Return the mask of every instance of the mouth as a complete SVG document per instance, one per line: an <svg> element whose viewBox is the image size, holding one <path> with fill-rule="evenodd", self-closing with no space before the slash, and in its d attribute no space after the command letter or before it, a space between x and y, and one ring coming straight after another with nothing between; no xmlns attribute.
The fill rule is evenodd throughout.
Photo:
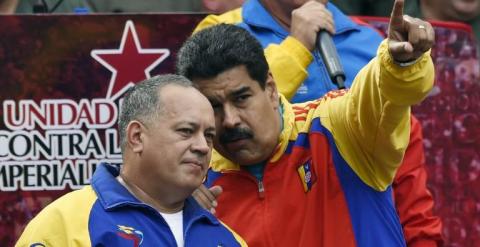
<svg viewBox="0 0 480 247"><path fill-rule="evenodd" d="M478 13L478 1L474 0L465 0L461 1L455 1L453 2L454 6L457 10L463 14L469 15L473 15L474 13Z"/></svg>
<svg viewBox="0 0 480 247"><path fill-rule="evenodd" d="M227 141L229 142L224 143L224 144L228 149L232 150L236 150L240 149L245 146L250 139L251 138L236 138L238 139Z"/></svg>
<svg viewBox="0 0 480 247"><path fill-rule="evenodd" d="M187 159L182 161L182 164L188 165L194 168L198 168L202 170L203 170L205 166L206 168L205 162L202 162L198 160L194 159Z"/></svg>
<svg viewBox="0 0 480 247"><path fill-rule="evenodd" d="M232 138L228 140L225 141L226 144L230 143L234 143L240 141L250 139L249 137L235 137L237 138Z"/></svg>

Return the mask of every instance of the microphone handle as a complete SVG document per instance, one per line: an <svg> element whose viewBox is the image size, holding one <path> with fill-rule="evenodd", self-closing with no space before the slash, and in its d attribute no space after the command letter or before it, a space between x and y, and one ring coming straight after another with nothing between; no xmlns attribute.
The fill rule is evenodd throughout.
<svg viewBox="0 0 480 247"><path fill-rule="evenodd" d="M338 89L344 89L345 87L344 82L346 77L342 66L340 62L339 57L331 36L326 30L322 30L318 33L317 38L316 47L318 51L319 51L321 55L330 77L333 83L337 85Z"/></svg>

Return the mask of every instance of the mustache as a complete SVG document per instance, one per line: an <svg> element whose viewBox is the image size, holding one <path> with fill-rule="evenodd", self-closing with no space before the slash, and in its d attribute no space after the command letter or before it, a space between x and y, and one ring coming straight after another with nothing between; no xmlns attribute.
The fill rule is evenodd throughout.
<svg viewBox="0 0 480 247"><path fill-rule="evenodd" d="M244 128L235 128L231 129L227 129L224 133L220 135L219 139L221 143L226 143L236 141L242 139L249 139L254 137L253 133L250 129Z"/></svg>

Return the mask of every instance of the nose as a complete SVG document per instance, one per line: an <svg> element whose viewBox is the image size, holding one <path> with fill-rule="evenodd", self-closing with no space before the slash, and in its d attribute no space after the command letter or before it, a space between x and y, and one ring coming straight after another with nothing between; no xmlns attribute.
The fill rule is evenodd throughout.
<svg viewBox="0 0 480 247"><path fill-rule="evenodd" d="M222 123L223 127L228 129L230 128L234 128L240 124L240 119L238 111L235 107L226 105L228 106L224 106L223 113L223 119Z"/></svg>
<svg viewBox="0 0 480 247"><path fill-rule="evenodd" d="M194 142L191 147L193 152L203 155L207 155L211 148L206 139L206 137L202 134L204 133L199 133L195 139Z"/></svg>

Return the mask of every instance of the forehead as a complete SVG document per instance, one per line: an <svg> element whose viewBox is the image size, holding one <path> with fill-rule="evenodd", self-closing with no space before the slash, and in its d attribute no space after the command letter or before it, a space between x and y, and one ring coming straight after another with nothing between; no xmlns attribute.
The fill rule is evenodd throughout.
<svg viewBox="0 0 480 247"><path fill-rule="evenodd" d="M209 102L204 95L202 95L199 91L192 87L186 87L174 84L170 84L161 89L160 94L160 108L161 112L160 116L166 117L166 120L186 120L188 119L207 123L213 119L213 110ZM209 125L214 125L213 120Z"/></svg>
<svg viewBox="0 0 480 247"><path fill-rule="evenodd" d="M259 83L251 78L245 66L240 66L234 67L221 73L214 78L206 79L194 79L193 81L201 92L210 99L213 97L226 97L236 93L240 91L251 90L261 90Z"/></svg>

